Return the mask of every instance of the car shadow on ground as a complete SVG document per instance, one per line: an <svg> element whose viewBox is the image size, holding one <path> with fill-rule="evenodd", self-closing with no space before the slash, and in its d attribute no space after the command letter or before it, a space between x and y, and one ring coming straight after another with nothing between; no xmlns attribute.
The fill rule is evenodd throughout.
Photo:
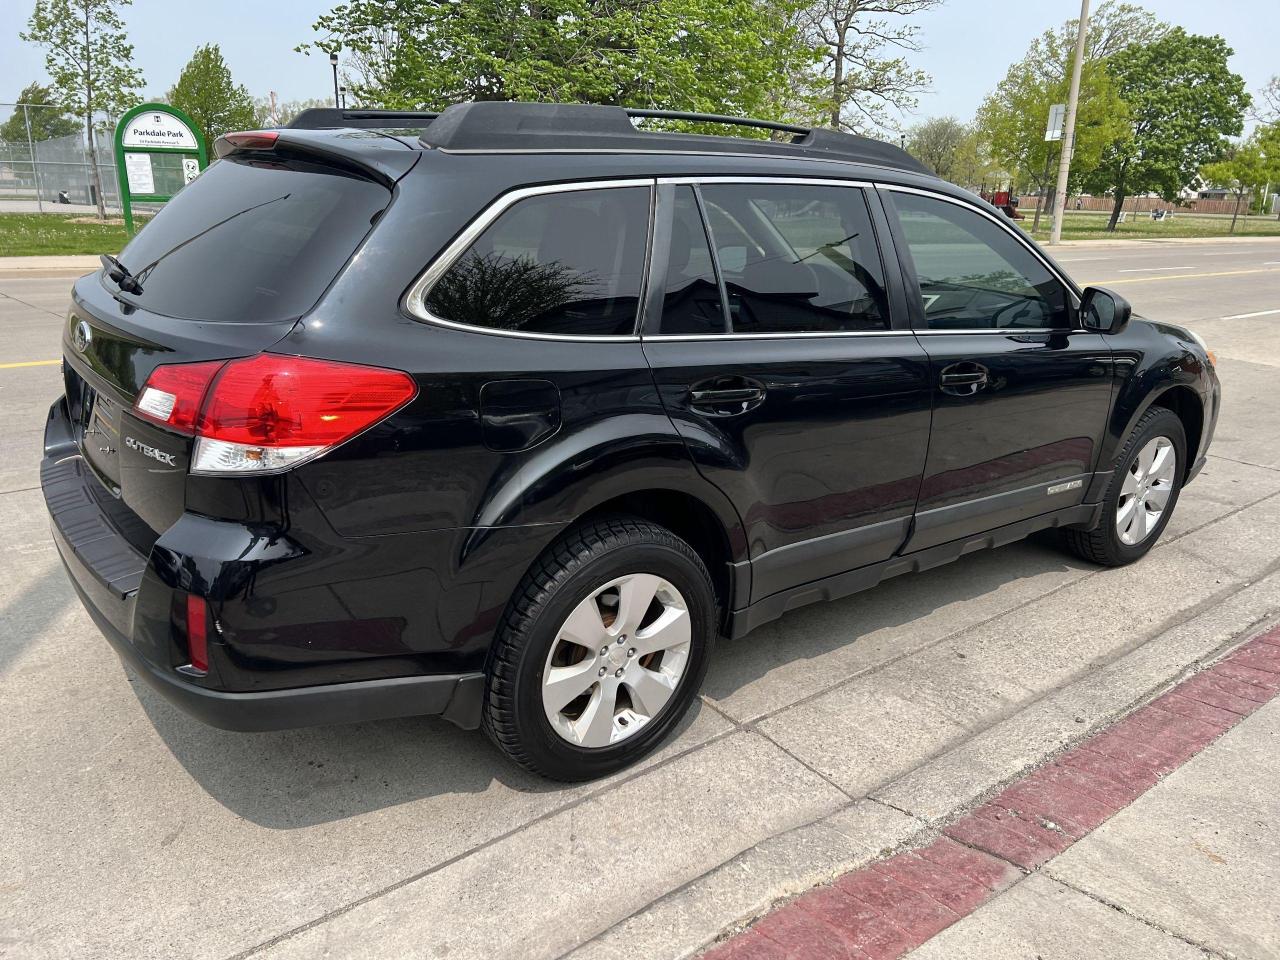
<svg viewBox="0 0 1280 960"><path fill-rule="evenodd" d="M534 776L505 757L481 731L465 731L437 717L421 717L260 733L236 733L211 728L179 711L146 685L137 680L131 685L144 711L175 758L211 797L239 816L268 829L292 829L322 824L434 797L485 792L497 787L521 793L559 793L582 788ZM693 725L705 707L698 701L677 729L677 738Z"/></svg>
<svg viewBox="0 0 1280 960"><path fill-rule="evenodd" d="M174 756L210 796L238 815L269 829L290 829L318 825L432 797L489 791L496 785L519 793L550 793L581 789L536 777L511 763L478 731L463 731L438 718L416 718L252 734L218 731L186 716L141 682L132 685L145 712ZM756 681L781 662L815 656L859 642L864 633L905 626L943 606L973 600L1015 579L1087 569L1060 551L1052 535L963 559L952 566L892 580L868 593L798 611L738 641L723 641L703 692L714 699L724 699L744 685ZM677 734L684 735L707 707L697 701Z"/></svg>
<svg viewBox="0 0 1280 960"><path fill-rule="evenodd" d="M831 603L818 603L792 612L738 640L721 639L702 692L713 701L730 701L730 713L738 715L731 702L735 692L764 678L777 667L866 643L867 649L845 659L823 683L814 682L810 693L863 669L872 668L896 657L894 630L903 629L950 606L972 602L1030 577L1046 581L1041 588L1021 591L1004 602L988 607L984 616L1009 610L1096 568L1067 554L1058 531L1045 529L1020 542L963 556L958 561L917 574L906 574L884 581L874 588ZM955 615L927 629L928 636L938 640L974 622L974 611L957 609ZM890 631L889 638L872 645L869 638L879 631ZM919 645L903 643L903 649Z"/></svg>

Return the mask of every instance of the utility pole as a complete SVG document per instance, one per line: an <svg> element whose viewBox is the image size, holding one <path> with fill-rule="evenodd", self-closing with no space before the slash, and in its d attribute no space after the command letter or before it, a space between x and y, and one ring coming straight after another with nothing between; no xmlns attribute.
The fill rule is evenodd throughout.
<svg viewBox="0 0 1280 960"><path fill-rule="evenodd" d="M1089 0L1082 0L1079 26L1074 55L1055 196L1050 244L1058 244L1061 240L1061 232L1066 203L1066 196L1071 162L1074 146L1074 135L1083 59L1088 27Z"/></svg>

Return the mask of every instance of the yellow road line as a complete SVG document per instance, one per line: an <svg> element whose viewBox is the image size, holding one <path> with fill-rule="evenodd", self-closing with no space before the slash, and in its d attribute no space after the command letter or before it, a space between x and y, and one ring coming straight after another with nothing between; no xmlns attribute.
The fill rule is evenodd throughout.
<svg viewBox="0 0 1280 960"><path fill-rule="evenodd" d="M1280 270L1261 268L1193 274L1162 274L1158 276L1142 277L1124 277L1105 280L1097 280L1081 282L1081 286L1158 281L1168 281L1185 279L1217 277L1261 273L1280 273Z"/></svg>
<svg viewBox="0 0 1280 960"><path fill-rule="evenodd" d="M0 363L0 369L6 369L32 367L47 366L60 364L62 360L39 360L35 361L12 362L4 363Z"/></svg>

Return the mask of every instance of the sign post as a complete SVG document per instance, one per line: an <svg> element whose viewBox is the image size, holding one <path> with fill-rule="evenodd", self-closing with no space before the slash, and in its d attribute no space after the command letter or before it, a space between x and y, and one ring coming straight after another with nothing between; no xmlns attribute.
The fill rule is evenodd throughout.
<svg viewBox="0 0 1280 960"><path fill-rule="evenodd" d="M114 146L125 226L131 236L135 231L132 207L133 202L158 203L168 201L208 165L206 145L199 130L186 114L175 108L164 104L146 103L133 108L122 116L115 129Z"/></svg>
<svg viewBox="0 0 1280 960"><path fill-rule="evenodd" d="M1067 108L1065 104L1053 104L1050 108L1044 140L1049 143L1062 140L1066 112Z"/></svg>

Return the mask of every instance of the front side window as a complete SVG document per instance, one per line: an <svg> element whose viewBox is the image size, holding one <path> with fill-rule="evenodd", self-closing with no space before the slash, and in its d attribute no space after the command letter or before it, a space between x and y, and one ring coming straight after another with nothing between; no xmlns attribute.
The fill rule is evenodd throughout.
<svg viewBox="0 0 1280 960"><path fill-rule="evenodd" d="M918 276L926 324L928 329L1031 329L1068 326L1069 318L1066 292L1061 282L1018 240L979 213L954 203L917 194L893 191L892 200Z"/></svg>
<svg viewBox="0 0 1280 960"><path fill-rule="evenodd" d="M584 336L630 335L634 332L644 269L649 213L650 188L640 186L581 190L537 195L520 200L504 211L433 285L424 302L432 316L457 323L505 331Z"/></svg>
<svg viewBox="0 0 1280 960"><path fill-rule="evenodd" d="M719 266L728 296L732 331L736 333L785 333L887 330L889 318L882 267L866 201L859 188L795 183L706 184L700 187Z"/></svg>

